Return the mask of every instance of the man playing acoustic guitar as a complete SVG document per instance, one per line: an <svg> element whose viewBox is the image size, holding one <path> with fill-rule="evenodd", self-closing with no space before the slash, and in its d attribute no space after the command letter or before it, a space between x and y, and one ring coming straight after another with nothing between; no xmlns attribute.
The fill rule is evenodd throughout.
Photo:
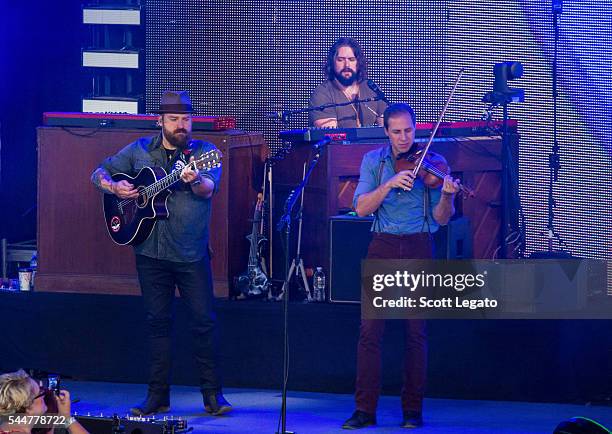
<svg viewBox="0 0 612 434"><path fill-rule="evenodd" d="M192 107L188 92L165 91L161 99L158 122L163 131L157 136L138 139L102 162L92 175L92 182L105 193L115 195L127 203L139 199L148 200L146 191L125 179L125 175L133 177L145 167L162 168L169 173L180 169L180 180L170 187L171 193L166 199L167 217L156 221L148 238L134 246L138 276L145 305L151 353L151 360L148 393L143 403L131 409L133 415L146 415L170 411L169 391L171 364L171 345L172 307L176 286L190 311L194 343L193 347L206 411L214 415L225 414L233 408L223 397L217 370L215 340L215 317L212 309L213 297L213 286L208 246L211 198L218 188L221 174L220 166L207 170L196 170L189 162L217 149L210 143L191 139L192 123L191 117ZM119 229L111 224L108 230ZM119 175L124 179L116 181Z"/></svg>

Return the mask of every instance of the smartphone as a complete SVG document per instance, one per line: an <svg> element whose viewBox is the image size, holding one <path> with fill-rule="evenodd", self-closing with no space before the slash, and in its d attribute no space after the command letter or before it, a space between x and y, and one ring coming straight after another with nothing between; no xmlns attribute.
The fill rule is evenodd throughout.
<svg viewBox="0 0 612 434"><path fill-rule="evenodd" d="M48 389L53 391L57 397L58 395L59 397L60 389L60 379L59 375L49 375L48 378Z"/></svg>

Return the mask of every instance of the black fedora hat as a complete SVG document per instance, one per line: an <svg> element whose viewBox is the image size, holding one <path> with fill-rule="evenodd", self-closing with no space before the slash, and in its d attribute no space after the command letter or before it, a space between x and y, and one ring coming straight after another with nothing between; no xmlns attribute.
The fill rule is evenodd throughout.
<svg viewBox="0 0 612 434"><path fill-rule="evenodd" d="M159 109L152 112L155 113L162 114L165 113L192 113L193 111L191 101L187 91L165 91L161 98Z"/></svg>

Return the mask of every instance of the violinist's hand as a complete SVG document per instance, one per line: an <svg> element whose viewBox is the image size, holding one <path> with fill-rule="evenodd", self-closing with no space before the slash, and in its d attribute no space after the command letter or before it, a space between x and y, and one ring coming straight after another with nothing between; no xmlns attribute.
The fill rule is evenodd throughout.
<svg viewBox="0 0 612 434"><path fill-rule="evenodd" d="M128 199L137 198L139 193L134 187L134 185L125 180L122 180L117 182L112 182L110 186L112 193L122 199Z"/></svg>
<svg viewBox="0 0 612 434"><path fill-rule="evenodd" d="M456 179L453 179L450 175L446 175L448 176L445 176L442 188L442 192L447 194L450 195L457 193L460 189L460 181Z"/></svg>
<svg viewBox="0 0 612 434"><path fill-rule="evenodd" d="M405 170L399 172L385 183L385 186L390 189L395 188L400 188L406 191L410 191L413 187L415 176L412 170Z"/></svg>
<svg viewBox="0 0 612 434"><path fill-rule="evenodd" d="M191 165L186 165L183 169L181 173L180 178L183 182L188 183L190 183L196 180L199 176L199 172L194 170L193 169ZM190 162L194 160L194 159L193 155L190 159Z"/></svg>

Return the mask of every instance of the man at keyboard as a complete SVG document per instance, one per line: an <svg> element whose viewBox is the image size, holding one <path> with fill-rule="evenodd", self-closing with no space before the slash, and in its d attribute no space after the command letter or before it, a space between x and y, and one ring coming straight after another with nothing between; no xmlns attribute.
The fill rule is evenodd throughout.
<svg viewBox="0 0 612 434"><path fill-rule="evenodd" d="M377 98L377 94L367 85L367 70L368 62L358 42L351 38L339 38L329 50L323 70L328 80L315 88L311 96L309 104L311 108L334 104L345 104L345 105L310 111L309 122L311 126L323 128L351 128L376 125L382 126L382 116L388 104L381 100L359 103L347 104L353 101L373 98Z"/></svg>

